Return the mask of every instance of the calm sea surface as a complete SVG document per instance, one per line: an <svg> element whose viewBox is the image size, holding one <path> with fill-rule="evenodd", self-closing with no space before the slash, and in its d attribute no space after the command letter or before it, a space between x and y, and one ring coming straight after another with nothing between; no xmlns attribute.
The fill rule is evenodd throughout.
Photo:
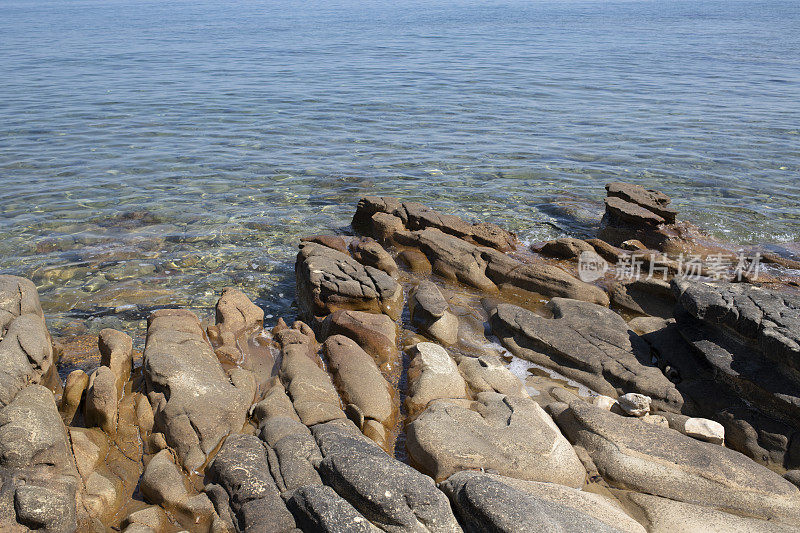
<svg viewBox="0 0 800 533"><path fill-rule="evenodd" d="M0 4L0 272L26 275L36 280L50 324L58 331L84 321L93 329L106 326L142 327L137 320L149 305L185 305L205 312L222 286L237 285L259 300L270 315L292 314L293 260L299 235L344 230L361 195L387 194L421 201L471 219L489 219L509 227L529 241L592 232L600 216L604 182L622 179L661 189L673 196L682 216L718 236L745 244L800 240L800 1L782 1L468 1L253 1L3 0Z"/></svg>

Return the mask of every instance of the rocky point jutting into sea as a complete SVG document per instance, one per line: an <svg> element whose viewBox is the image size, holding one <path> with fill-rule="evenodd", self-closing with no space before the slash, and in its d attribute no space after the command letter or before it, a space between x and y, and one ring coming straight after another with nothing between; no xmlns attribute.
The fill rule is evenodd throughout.
<svg viewBox="0 0 800 533"><path fill-rule="evenodd" d="M56 368L71 357L65 339L51 338L33 282L17 276L0 276L0 527L1 531L250 532L399 532L800 531L800 263L767 252L743 262L722 260L737 255L737 246L712 240L678 215L664 194L621 182L607 185L606 212L596 239L563 238L529 247L490 220L475 223L392 197L364 197L358 202L349 235L312 235L300 241L295 266L297 315L266 324L263 310L235 287L222 291L213 316L201 317L186 309L160 309L150 313L140 365L133 338L123 332L105 328L96 339L101 367L73 370L62 383Z"/></svg>

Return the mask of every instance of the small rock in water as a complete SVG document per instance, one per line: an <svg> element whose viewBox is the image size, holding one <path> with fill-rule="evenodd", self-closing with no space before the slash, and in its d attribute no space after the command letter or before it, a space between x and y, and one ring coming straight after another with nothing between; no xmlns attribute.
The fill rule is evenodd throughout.
<svg viewBox="0 0 800 533"><path fill-rule="evenodd" d="M704 418L690 418L686 420L684 427L684 433L688 436L701 440L720 445L724 443L725 433L724 427L720 423Z"/></svg>
<svg viewBox="0 0 800 533"><path fill-rule="evenodd" d="M650 412L651 398L645 395L636 393L628 393L619 397L618 402L621 409L629 416L643 417Z"/></svg>

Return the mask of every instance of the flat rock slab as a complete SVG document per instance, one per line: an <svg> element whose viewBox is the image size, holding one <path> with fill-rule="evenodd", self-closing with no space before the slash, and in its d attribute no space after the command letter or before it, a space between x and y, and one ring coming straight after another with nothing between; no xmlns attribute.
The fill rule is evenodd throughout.
<svg viewBox="0 0 800 533"><path fill-rule="evenodd" d="M531 399L507 397L496 393L487 392L478 394L470 409L458 403L445 400L436 400L407 427L407 448L415 463L437 480L442 480L461 470L482 469L494 471L505 476L534 481L547 481L573 487L582 487L587 473L573 449L549 416Z"/></svg>
<svg viewBox="0 0 800 533"><path fill-rule="evenodd" d="M622 182L613 182L606 185L606 189L608 197L616 197L628 202L638 205L660 216L669 224L674 224L677 212L674 208L670 207L671 199L665 194L659 191L647 189L638 185Z"/></svg>
<svg viewBox="0 0 800 533"><path fill-rule="evenodd" d="M462 531L453 514L446 496L437 489L432 479L407 465L389 456L376 445L365 437L351 424L344 424L337 421L315 426L312 430L324 458L319 467L319 472L325 484L331 487L360 513L381 530L392 533L454 533Z"/></svg>
<svg viewBox="0 0 800 533"><path fill-rule="evenodd" d="M671 429L645 423L638 419L625 417L600 409L577 399L554 418L572 443L585 449L602 475L611 485L699 505L704 505L760 518L796 520L800 517L800 490L776 473L754 462L745 456L727 448L693 439Z"/></svg>
<svg viewBox="0 0 800 533"><path fill-rule="evenodd" d="M707 507L689 504L647 494L637 493L630 493L627 498L641 509L645 516L651 533L692 533L700 531L711 533L750 533L754 532L771 533L795 533L800 532L800 526L790 524L739 516Z"/></svg>
<svg viewBox="0 0 800 533"><path fill-rule="evenodd" d="M669 411L679 411L683 403L683 397L657 366L648 366L650 356L649 351L638 337L630 331L627 324L622 317L610 309L590 303L554 297L546 307L553 312L553 318L546 318L512 304L499 304L491 314L490 321L493 332L509 350L517 356L552 369L589 387L599 393L614 397L627 392L638 392L651 397L658 408Z"/></svg>
<svg viewBox="0 0 800 533"><path fill-rule="evenodd" d="M143 367L148 395L154 411L155 429L164 433L168 443L174 448L183 467L190 472L204 464L207 456L229 433L240 431L245 423L247 412L254 398L256 387L255 380L250 372L236 368L228 374L224 371L211 346L206 340L198 319L192 312L184 310L161 310L152 314L149 320Z"/></svg>
<svg viewBox="0 0 800 533"><path fill-rule="evenodd" d="M398 318L402 309L403 292L399 284L387 273L371 266L363 265L349 255L334 249L312 242L301 242L295 267L298 302L301 312L308 316L318 316L325 315L340 309L347 309L387 314L394 319Z"/></svg>
<svg viewBox="0 0 800 533"><path fill-rule="evenodd" d="M623 531L599 520L590 514L516 488L503 482L494 476L472 472L460 472L451 477L440 486L449 496L467 532L483 533L487 531L509 533L536 532L540 531L569 533L598 532L608 533Z"/></svg>

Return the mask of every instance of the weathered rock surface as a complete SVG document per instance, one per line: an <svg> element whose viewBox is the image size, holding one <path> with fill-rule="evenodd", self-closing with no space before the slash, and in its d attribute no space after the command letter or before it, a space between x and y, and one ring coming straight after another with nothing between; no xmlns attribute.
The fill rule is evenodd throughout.
<svg viewBox="0 0 800 533"><path fill-rule="evenodd" d="M101 357L101 365L109 368L115 376L118 392L121 394L123 386L130 378L133 366L133 341L131 337L123 332L111 329L103 329L100 333L98 339L98 346Z"/></svg>
<svg viewBox="0 0 800 533"><path fill-rule="evenodd" d="M470 408L445 400L436 400L407 427L407 446L410 455L421 468L437 480L442 480L461 470L488 468L502 475L528 480L553 482L573 487L581 487L587 474L575 452L547 414L531 399L511 398L495 393L479 393Z"/></svg>
<svg viewBox="0 0 800 533"><path fill-rule="evenodd" d="M521 380L509 370L505 366L497 356L485 354L477 357L463 356L458 357L458 369L471 390L476 394L482 392L496 392L514 398L525 398L529 397Z"/></svg>
<svg viewBox="0 0 800 533"><path fill-rule="evenodd" d="M84 417L87 427L99 427L107 434L112 437L116 435L118 412L118 397L117 378L112 370L106 366L100 366L90 377L86 398L86 405Z"/></svg>
<svg viewBox="0 0 800 533"><path fill-rule="evenodd" d="M401 311L403 293L399 284L387 273L371 266L364 266L349 255L316 243L301 242L295 267L298 302L302 314L308 317L324 315L340 309L347 309L387 314L394 319L398 318Z"/></svg>
<svg viewBox="0 0 800 533"><path fill-rule="evenodd" d="M316 354L317 346L313 331L303 323L297 323L292 327L275 328L275 335L282 349L282 356L280 376L297 414L302 422L308 426L345 417L338 394L328 374L321 368Z"/></svg>
<svg viewBox="0 0 800 533"><path fill-rule="evenodd" d="M300 422L284 417L274 417L266 420L261 426L260 433L261 438L267 445L267 451L272 476L279 490L283 495L290 494L298 488L322 484L320 478L315 469L322 459L317 445L308 428Z"/></svg>
<svg viewBox="0 0 800 533"><path fill-rule="evenodd" d="M775 533L786 533L800 531L800 527L790 524L739 516L703 506L699 506L641 493L629 493L627 498L643 511L651 533L691 533L701 531L711 533L750 533L754 532Z"/></svg>
<svg viewBox="0 0 800 533"><path fill-rule="evenodd" d="M509 533L541 531L576 532L617 532L621 530L596 518L584 510L562 504L513 487L501 481L498 477L472 472L460 472L453 475L445 482L440 485L451 499L454 507L465 526L467 532L481 533L487 531Z"/></svg>
<svg viewBox="0 0 800 533"><path fill-rule="evenodd" d="M666 195L658 191L645 189L637 185L621 182L613 182L606 185L606 189L608 197L617 197L622 199L627 202L641 206L665 219L666 222L670 224L674 223L677 213L674 208L670 207L671 199Z"/></svg>
<svg viewBox="0 0 800 533"><path fill-rule="evenodd" d="M56 379L54 355L52 341L46 328L36 289L32 282L26 279L14 276L0 275L0 406L8 405L14 398L18 392L31 383L41 383L45 385Z"/></svg>
<svg viewBox="0 0 800 533"><path fill-rule="evenodd" d="M294 518L287 508L271 475L265 446L256 436L236 434L228 437L209 467L209 475L212 482L223 490L207 486L207 490L220 517L230 516L238 531L282 533L296 528Z"/></svg>
<svg viewBox="0 0 800 533"><path fill-rule="evenodd" d="M636 313L671 319L676 300L669 283L654 276L653 278L614 283L610 290L612 303Z"/></svg>
<svg viewBox="0 0 800 533"><path fill-rule="evenodd" d="M689 418L684 422L682 433L691 437L716 444L724 444L724 428L720 423L710 420L702 418Z"/></svg>
<svg viewBox="0 0 800 533"><path fill-rule="evenodd" d="M626 392L635 391L651 397L656 407L669 411L679 411L683 403L683 397L657 366L650 366L649 348L629 330L627 324L621 316L606 308L585 302L554 297L546 307L553 312L553 319L545 318L532 312L510 304L499 304L492 313L490 320L493 332L510 351L520 357L552 369L589 387L599 393L613 397Z"/></svg>
<svg viewBox="0 0 800 533"><path fill-rule="evenodd" d="M396 279L399 274L399 270L395 261L389 253L376 241L370 237L356 238L350 244L350 252L357 261L366 266L370 266L376 268L385 272Z"/></svg>
<svg viewBox="0 0 800 533"><path fill-rule="evenodd" d="M30 385L17 393L12 401L0 410L0 477L2 489L0 493L0 528L4 531L25 531L30 529L46 532L70 532L76 530L78 522L76 507L77 493L80 481L71 453L67 434L55 404L53 394L43 386Z"/></svg>
<svg viewBox="0 0 800 533"><path fill-rule="evenodd" d="M455 362L444 348L434 343L423 342L416 345L413 350L415 354L409 366L408 375L409 388L406 400L406 407L409 417L413 417L435 399L468 399L468 393L466 383L461 375Z"/></svg>
<svg viewBox="0 0 800 533"><path fill-rule="evenodd" d="M251 372L235 368L229 374L224 371L211 346L205 339L204 333L196 316L188 310L161 310L152 314L148 321L148 331L143 364L147 390L154 413L154 431L163 432L169 445L174 448L183 467L190 472L204 464L207 456L228 433L241 431L247 412L254 398L256 386Z"/></svg>
<svg viewBox="0 0 800 533"><path fill-rule="evenodd" d="M359 201L353 220L353 228L369 228L373 223L372 219L376 213L391 215L399 219L404 226L411 230L419 230L427 228L435 228L441 231L472 243L493 248L502 251L513 250L516 239L514 235L491 223L470 224L457 216L441 214L419 203L413 202L401 202L395 198L367 196Z"/></svg>
<svg viewBox="0 0 800 533"><path fill-rule="evenodd" d="M319 472L325 484L330 486L368 520L385 532L417 532L421 533L456 532L462 531L452 513L447 497L435 487L432 479L389 456L376 445L358 432L355 426L333 422L315 426L312 430L324 458L319 467Z"/></svg>
<svg viewBox="0 0 800 533"><path fill-rule="evenodd" d="M390 242L421 251L432 265L433 272L447 279L460 282L487 292L496 292L499 286L506 285L548 296L569 297L608 305L608 295L600 288L583 282L556 266L540 263L524 263L504 253L514 249L515 237L490 224L470 226L457 217L438 214L418 204L403 204L392 198L366 197L360 201L353 223L354 227L371 235L384 242Z"/></svg>
<svg viewBox="0 0 800 533"><path fill-rule="evenodd" d="M528 481L492 474L469 471L463 471L455 474L440 485L440 489L451 480L456 482L461 479L475 476L490 478L506 485L517 491L521 491L542 499L555 503L591 516L605 524L630 533L642 533L646 530L642 525L626 513L618 502L612 498L591 492L576 489L553 483Z"/></svg>
<svg viewBox="0 0 800 533"><path fill-rule="evenodd" d="M360 414L360 429L364 430L364 423L368 420L374 420L387 429L377 436L382 438L376 442L385 450L389 451L393 449L393 443L389 431L397 422L398 406L393 389L384 378L373 359L354 341L342 335L335 335L326 340L323 347L329 370L332 374L334 383L345 406L354 405Z"/></svg>
<svg viewBox="0 0 800 533"><path fill-rule="evenodd" d="M412 321L420 330L424 334L445 345L455 344L458 340L458 332L459 324L458 319L449 309L449 305L439 289L433 282L423 281L413 290L409 297L409 305Z"/></svg>
<svg viewBox="0 0 800 533"><path fill-rule="evenodd" d="M617 399L620 409L628 416L643 417L651 412L651 398L645 395L636 393L627 393L622 395Z"/></svg>
<svg viewBox="0 0 800 533"><path fill-rule="evenodd" d="M362 349L372 356L379 368L388 375L399 372L400 362L400 354L397 345L397 324L386 315L370 313L359 311L339 310L327 316L321 325L321 338L325 338L335 335L343 335L356 341Z"/></svg>
<svg viewBox="0 0 800 533"><path fill-rule="evenodd" d="M85 391L89 384L90 377L82 370L78 369L71 372L66 379L62 396L61 404L59 408L64 424L68 425L72 423L73 419L79 408Z"/></svg>
<svg viewBox="0 0 800 533"><path fill-rule="evenodd" d="M574 401L554 418L573 444L585 449L602 475L611 485L699 505L703 505L760 518L796 521L800 515L800 491L776 473L754 462L742 454L729 449L693 439L671 429L643 423L638 419L619 416L581 401Z"/></svg>
<svg viewBox="0 0 800 533"><path fill-rule="evenodd" d="M678 296L677 329L690 346L702 369L708 369L720 393L735 397L743 406L737 410L735 419L709 413L699 415L715 419L724 425L730 444L759 459L768 458L788 468L800 467L800 361L800 297L790 293L781 293L747 284L705 283L687 280L676 280L673 285ZM677 366L683 376L691 372L690 361ZM760 447L765 449L763 456Z"/></svg>
<svg viewBox="0 0 800 533"><path fill-rule="evenodd" d="M581 253L586 252L595 252L594 246L580 239L567 237L569 238L561 238L544 243L541 247L539 251L544 255L567 259L578 259Z"/></svg>
<svg viewBox="0 0 800 533"><path fill-rule="evenodd" d="M331 488L323 485L312 485L297 489L287 501L287 505L294 515L300 528L306 531L333 533L376 533L380 531L358 512L355 508L342 498Z"/></svg>

